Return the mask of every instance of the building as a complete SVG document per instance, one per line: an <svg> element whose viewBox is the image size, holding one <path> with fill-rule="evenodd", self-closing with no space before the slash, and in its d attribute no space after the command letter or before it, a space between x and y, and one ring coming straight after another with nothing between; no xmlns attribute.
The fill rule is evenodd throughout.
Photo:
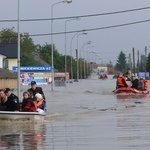
<svg viewBox="0 0 150 150"><path fill-rule="evenodd" d="M17 43L0 43L0 68L9 69L7 70L12 70L13 65L14 66L17 66L17 58L18 52Z"/></svg>
<svg viewBox="0 0 150 150"><path fill-rule="evenodd" d="M18 77L17 79L17 73L15 73L7 69L4 69L0 68L0 89L3 88L4 88L8 87L12 89L16 89L17 87L17 81Z"/></svg>

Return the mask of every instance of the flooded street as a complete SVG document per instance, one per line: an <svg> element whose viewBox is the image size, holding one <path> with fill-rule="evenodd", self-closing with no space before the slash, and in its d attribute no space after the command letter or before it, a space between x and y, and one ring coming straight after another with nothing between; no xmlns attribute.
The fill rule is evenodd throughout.
<svg viewBox="0 0 150 150"><path fill-rule="evenodd" d="M81 82L68 83L66 87L55 87L54 92L49 91L51 90L50 85L42 87L47 99L47 113L44 122L16 121L8 121L0 123L0 150L10 149L11 150L25 150L23 149L32 150L111 150L149 150L150 144L150 113L149 95L141 96L123 95L116 95L111 92L115 89L116 79L112 79L112 75L106 80L97 79L99 78L95 75L89 79L80 81ZM30 87L28 86L22 86L22 92Z"/></svg>

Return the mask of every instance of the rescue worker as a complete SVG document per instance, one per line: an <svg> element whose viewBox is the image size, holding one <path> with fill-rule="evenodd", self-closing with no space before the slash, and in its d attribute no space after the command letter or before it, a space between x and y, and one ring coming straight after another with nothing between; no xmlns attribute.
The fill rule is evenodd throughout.
<svg viewBox="0 0 150 150"><path fill-rule="evenodd" d="M117 85L116 88L127 87L128 87L127 83L126 82L126 77L123 73L123 75L119 75L119 77L118 77L116 85Z"/></svg>
<svg viewBox="0 0 150 150"><path fill-rule="evenodd" d="M5 88L4 93L5 93L7 97L7 101L5 102L6 110L7 111L20 111L20 105L18 97L14 94L12 92L10 89L11 88Z"/></svg>
<svg viewBox="0 0 150 150"><path fill-rule="evenodd" d="M138 90L139 90L143 91L144 89L144 84L143 79L144 78L140 77L138 88Z"/></svg>
<svg viewBox="0 0 150 150"><path fill-rule="evenodd" d="M148 80L144 79L143 78L144 86L144 90L148 90L149 85L148 84Z"/></svg>
<svg viewBox="0 0 150 150"><path fill-rule="evenodd" d="M148 85L149 87L148 82L149 81L143 78L140 79L140 84L144 85L142 86L142 90L148 90Z"/></svg>
<svg viewBox="0 0 150 150"><path fill-rule="evenodd" d="M31 81L31 87L32 88L28 89L28 92L33 94L34 99L35 99L35 95L38 93L40 93L43 97L45 101L45 96L43 91L41 87L37 87L36 81Z"/></svg>
<svg viewBox="0 0 150 150"><path fill-rule="evenodd" d="M130 81L131 81L131 79L132 73L130 68L128 68L126 74L127 80Z"/></svg>
<svg viewBox="0 0 150 150"><path fill-rule="evenodd" d="M139 80L137 76L135 75L134 74L131 78L132 84L131 88L134 88L138 90L139 82Z"/></svg>

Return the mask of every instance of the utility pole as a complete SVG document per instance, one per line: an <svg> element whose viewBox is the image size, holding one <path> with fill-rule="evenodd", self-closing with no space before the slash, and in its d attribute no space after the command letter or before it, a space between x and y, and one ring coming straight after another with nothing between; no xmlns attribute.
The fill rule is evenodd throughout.
<svg viewBox="0 0 150 150"><path fill-rule="evenodd" d="M134 48L132 49L133 55L133 71L135 75L135 52Z"/></svg>
<svg viewBox="0 0 150 150"><path fill-rule="evenodd" d="M132 62L131 57L131 53L129 53L129 67L132 71Z"/></svg>
<svg viewBox="0 0 150 150"><path fill-rule="evenodd" d="M147 57L147 46L145 46L145 80L146 78L146 69Z"/></svg>
<svg viewBox="0 0 150 150"><path fill-rule="evenodd" d="M75 81L78 82L79 78L79 72L78 59L78 49L76 49L76 60L77 72L76 76L77 76Z"/></svg>
<svg viewBox="0 0 150 150"><path fill-rule="evenodd" d="M139 51L138 49L137 56L138 57L137 64L137 71L139 74L139 63L140 65L139 60Z"/></svg>

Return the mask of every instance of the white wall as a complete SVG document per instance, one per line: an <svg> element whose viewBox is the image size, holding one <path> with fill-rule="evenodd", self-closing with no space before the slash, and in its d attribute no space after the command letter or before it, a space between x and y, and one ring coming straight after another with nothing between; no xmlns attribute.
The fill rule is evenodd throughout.
<svg viewBox="0 0 150 150"><path fill-rule="evenodd" d="M0 68L3 68L3 59L7 57L5 56L0 54Z"/></svg>

